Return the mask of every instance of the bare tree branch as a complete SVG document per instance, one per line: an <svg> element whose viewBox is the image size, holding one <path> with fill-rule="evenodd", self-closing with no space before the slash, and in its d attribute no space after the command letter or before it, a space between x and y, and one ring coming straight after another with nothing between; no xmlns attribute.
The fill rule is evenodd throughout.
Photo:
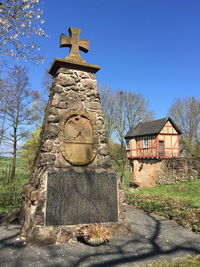
<svg viewBox="0 0 200 267"><path fill-rule="evenodd" d="M99 86L99 90L101 98L102 107L104 111L106 124L108 132L108 137L111 138L111 137L115 138L119 144L119 146L110 145L111 150L110 151L112 158L116 162L119 167L121 174L121 182L123 182L127 160L127 157L125 147L125 142L124 137L127 132L131 126L136 126L138 123L150 120L153 118L153 113L148 110L148 105L146 100L142 96L131 91L126 91L122 89L117 91L105 86Z"/></svg>
<svg viewBox="0 0 200 267"><path fill-rule="evenodd" d="M199 156L200 150L200 99L190 96L191 97L186 97L182 99L175 99L169 111L169 114L174 120L182 131L182 139L181 137L182 151L187 154L185 155L192 156Z"/></svg>
<svg viewBox="0 0 200 267"><path fill-rule="evenodd" d="M27 127L31 120L34 126L33 115L33 110L31 110L31 104L37 99L41 96L36 92L29 89L29 78L27 74L27 69L23 67L15 65L12 71L8 72L8 77L4 81L3 90L1 91L1 95L5 102L0 107L0 125L2 125L3 133L1 136L1 141L5 140L3 149L4 151L6 146L8 151L8 146L12 147L11 153L12 155L12 165L10 177L10 181L13 182L15 179L16 164L16 160L19 143L22 140L27 137L28 134L30 134L30 127L31 126Z"/></svg>

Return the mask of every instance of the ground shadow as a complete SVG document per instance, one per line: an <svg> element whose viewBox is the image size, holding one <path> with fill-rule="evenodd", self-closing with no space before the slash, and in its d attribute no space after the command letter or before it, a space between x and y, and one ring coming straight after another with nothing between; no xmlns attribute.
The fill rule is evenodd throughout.
<svg viewBox="0 0 200 267"><path fill-rule="evenodd" d="M146 236L141 233L134 232L126 236L114 238L110 244L100 247L89 247L79 243L72 245L68 244L60 246L55 245L46 247L25 247L22 242L15 242L17 235L12 232L8 233L6 238L0 238L0 253L1 251L0 263L1 267L6 261L6 257L9 262L6 266L34 266L36 260L39 266L64 267L64 266L77 267L88 266L92 267L121 266L124 264L130 264L150 261L164 257L173 258L182 253L182 255L193 254L200 254L200 237L194 240L192 238L192 232L191 234L191 238L185 238L185 241L181 243L171 242L166 246L164 240L161 240L161 233L162 219L156 217L146 213L145 218L151 221L148 231L150 235ZM8 259L7 255L8 251L14 251L12 258ZM176 235L173 239L176 240Z"/></svg>
<svg viewBox="0 0 200 267"><path fill-rule="evenodd" d="M122 244L118 245L113 244L113 248L109 251L94 254L89 254L82 257L77 261L75 262L73 266L76 267L84 265L84 263L88 262L91 257L93 262L89 266L94 267L113 266L121 265L127 263L134 263L138 262L143 261L153 260L162 256L167 256L171 255L171 259L177 252L185 252L185 254L200 254L200 246L198 249L198 245L200 245L200 238L199 240L199 244L195 246L192 240L184 242L181 245L171 244L169 248L163 248L159 243L158 239L160 232L160 227L161 222L154 217L149 214L147 215L154 223L155 227L150 238L145 239L146 243L146 247L152 247L145 251L145 243L141 250L138 246L140 242L144 242L141 236L134 237L134 232L133 234L133 238L128 240L129 241L125 240ZM132 252L131 254L130 247L132 247ZM126 250L127 246L130 249Z"/></svg>

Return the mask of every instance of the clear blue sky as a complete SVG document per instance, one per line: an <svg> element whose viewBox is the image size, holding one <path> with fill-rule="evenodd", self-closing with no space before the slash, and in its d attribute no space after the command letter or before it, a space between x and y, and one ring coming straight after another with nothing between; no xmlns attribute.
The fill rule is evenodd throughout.
<svg viewBox="0 0 200 267"><path fill-rule="evenodd" d="M68 34L68 29L70 26L82 29L81 35L81 39L89 39L90 43L90 50L87 54L83 53L83 57L88 63L93 64L100 65L101 69L97 74L98 82L105 84L116 89L121 89L132 90L133 92L140 93L148 100L150 109L154 111L157 119L165 116L173 100L180 97L191 96L200 97L200 0L96 0L44 0L43 8L44 12L45 26L46 30L50 37L42 41L41 46L41 51L46 58L44 63L38 66L29 65L32 88L41 91L41 83L45 71L48 67L50 62L56 57L64 57L68 54L69 48L59 48L59 37L61 33Z"/></svg>

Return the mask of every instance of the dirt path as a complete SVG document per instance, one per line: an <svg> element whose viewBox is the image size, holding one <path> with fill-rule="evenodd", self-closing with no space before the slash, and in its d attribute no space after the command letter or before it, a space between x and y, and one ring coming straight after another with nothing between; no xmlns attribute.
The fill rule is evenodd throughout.
<svg viewBox="0 0 200 267"><path fill-rule="evenodd" d="M18 239L17 232L19 229L19 225L9 225L7 230L5 227L0 227L0 266L5 267L34 267L38 266L59 267L87 267L120 266L131 266L135 263L140 263L145 264L154 260L170 259L180 257L184 257L190 254L200 254L200 235L197 235L170 221L158 216L150 215L132 208L127 208L127 218L131 226L131 231L130 235L113 238L110 244L98 247L90 247L81 243L67 244L63 246L59 245L44 247L25 247Z"/></svg>

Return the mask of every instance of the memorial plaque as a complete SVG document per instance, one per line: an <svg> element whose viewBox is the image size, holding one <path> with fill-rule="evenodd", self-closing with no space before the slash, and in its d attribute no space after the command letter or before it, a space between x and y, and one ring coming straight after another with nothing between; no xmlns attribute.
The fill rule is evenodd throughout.
<svg viewBox="0 0 200 267"><path fill-rule="evenodd" d="M66 172L48 172L47 193L46 216L46 225L49 226L82 224L108 222L117 222L118 220L117 184L115 173L89 171L81 172L70 171Z"/></svg>

